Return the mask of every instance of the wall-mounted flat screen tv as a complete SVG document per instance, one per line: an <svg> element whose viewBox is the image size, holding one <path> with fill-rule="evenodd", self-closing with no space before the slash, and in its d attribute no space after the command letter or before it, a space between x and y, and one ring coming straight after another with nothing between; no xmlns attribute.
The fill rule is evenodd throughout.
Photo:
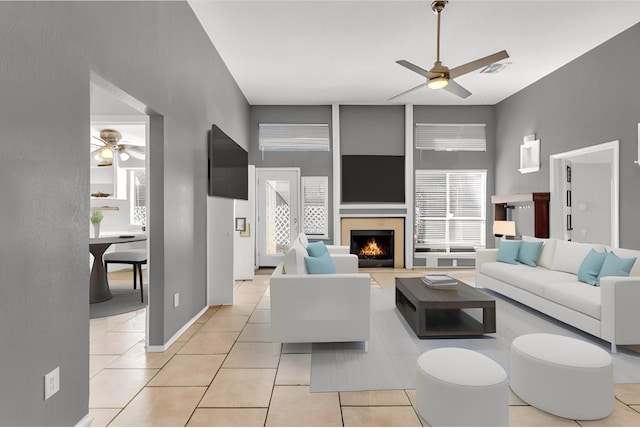
<svg viewBox="0 0 640 428"><path fill-rule="evenodd" d="M343 155L341 172L342 198L342 203L405 203L405 156L347 155Z"/></svg>
<svg viewBox="0 0 640 428"><path fill-rule="evenodd" d="M209 133L208 156L209 172L208 191L208 195L236 199L248 200L248 152L240 146L217 126L213 125Z"/></svg>

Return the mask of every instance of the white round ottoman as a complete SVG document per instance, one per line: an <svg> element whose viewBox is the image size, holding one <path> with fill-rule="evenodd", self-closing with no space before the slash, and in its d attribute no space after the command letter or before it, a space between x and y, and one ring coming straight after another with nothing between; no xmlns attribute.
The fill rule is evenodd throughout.
<svg viewBox="0 0 640 428"><path fill-rule="evenodd" d="M506 373L503 368L490 358L470 350L459 348L440 348L423 353L417 361L416 402L417 410L421 417L432 426L508 426L508 381Z"/></svg>
<svg viewBox="0 0 640 428"><path fill-rule="evenodd" d="M603 418L611 414L614 408L613 364L611 356L605 351L590 343L569 337L549 334L528 334L517 338L512 342L510 357L510 386L514 393L527 403L549 413L569 419L592 420Z"/></svg>

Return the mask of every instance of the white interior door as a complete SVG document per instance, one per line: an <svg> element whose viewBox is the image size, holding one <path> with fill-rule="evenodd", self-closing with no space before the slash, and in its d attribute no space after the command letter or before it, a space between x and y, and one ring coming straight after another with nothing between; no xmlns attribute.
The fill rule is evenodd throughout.
<svg viewBox="0 0 640 428"><path fill-rule="evenodd" d="M258 244L257 249L257 260L259 266L275 266L282 261L284 254L299 233L299 192L300 172L299 168L256 168L258 216L257 221Z"/></svg>

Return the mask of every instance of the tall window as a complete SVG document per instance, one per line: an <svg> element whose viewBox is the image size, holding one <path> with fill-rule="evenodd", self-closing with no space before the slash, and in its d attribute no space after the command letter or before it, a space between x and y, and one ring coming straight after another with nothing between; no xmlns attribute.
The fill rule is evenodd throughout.
<svg viewBox="0 0 640 428"><path fill-rule="evenodd" d="M486 170L417 170L415 178L416 230L418 241L415 248L423 248L432 251L471 251L476 247L485 247L486 213Z"/></svg>
<svg viewBox="0 0 640 428"><path fill-rule="evenodd" d="M143 168L139 170L131 170L130 175L131 188L130 193L132 201L131 208L131 224L143 226L146 226L146 172Z"/></svg>
<svg viewBox="0 0 640 428"><path fill-rule="evenodd" d="M324 176L309 176L301 178L301 183L302 203L304 212L303 219L303 232L310 237L318 239L323 238L328 238L328 177Z"/></svg>

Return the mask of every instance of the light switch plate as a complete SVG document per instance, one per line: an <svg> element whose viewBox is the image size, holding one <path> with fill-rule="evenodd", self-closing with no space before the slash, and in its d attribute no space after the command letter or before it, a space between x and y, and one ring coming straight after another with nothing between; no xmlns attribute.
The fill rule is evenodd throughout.
<svg viewBox="0 0 640 428"><path fill-rule="evenodd" d="M59 366L52 371L44 376L44 399L46 400L48 399L60 390L60 385Z"/></svg>

